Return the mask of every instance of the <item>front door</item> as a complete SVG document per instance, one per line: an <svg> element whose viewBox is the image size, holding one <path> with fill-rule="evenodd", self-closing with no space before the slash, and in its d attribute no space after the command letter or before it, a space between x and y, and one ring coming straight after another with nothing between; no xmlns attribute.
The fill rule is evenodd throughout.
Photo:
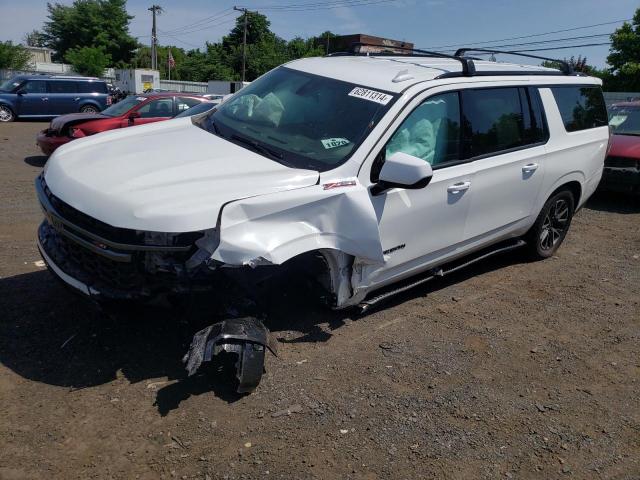
<svg viewBox="0 0 640 480"><path fill-rule="evenodd" d="M140 117L132 119L131 124L134 125L138 125L155 122L168 119L174 117L174 102L173 97L166 97L152 100L144 104L136 110Z"/></svg>
<svg viewBox="0 0 640 480"><path fill-rule="evenodd" d="M371 200L378 217L380 235L385 255L385 265L368 274L367 282L376 283L399 279L418 272L426 267L454 254L463 238L465 223L473 190L473 165L462 161L460 100L458 92L446 92L424 99L408 114L383 148L372 168L372 181L376 180L376 174L387 157L398 151L418 157L431 164L434 171L432 180L426 187L416 190L396 188L379 195L372 195Z"/></svg>
<svg viewBox="0 0 640 480"><path fill-rule="evenodd" d="M19 91L24 92L20 94L17 103L18 107L17 116L46 116L50 115L49 100L49 95L47 89L46 81L42 80L28 80L20 86Z"/></svg>

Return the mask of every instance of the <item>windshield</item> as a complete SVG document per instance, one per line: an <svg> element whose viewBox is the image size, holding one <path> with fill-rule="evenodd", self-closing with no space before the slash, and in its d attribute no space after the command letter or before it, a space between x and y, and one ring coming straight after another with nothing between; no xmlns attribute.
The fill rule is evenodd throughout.
<svg viewBox="0 0 640 480"><path fill-rule="evenodd" d="M640 106L611 106L609 114L609 124L612 128L614 134L629 135L640 135Z"/></svg>
<svg viewBox="0 0 640 480"><path fill-rule="evenodd" d="M301 168L325 171L337 167L348 159L396 99L392 94L370 90L353 84L280 67L251 83L209 115L201 119L194 120L195 125L292 168Z"/></svg>
<svg viewBox="0 0 640 480"><path fill-rule="evenodd" d="M212 109L216 107L216 104L208 102L204 102L196 105L183 111L174 118L178 118L187 117L203 113Z"/></svg>
<svg viewBox="0 0 640 480"><path fill-rule="evenodd" d="M0 85L0 91L9 92L13 91L20 84L22 80L18 78L14 78L8 80L4 82Z"/></svg>
<svg viewBox="0 0 640 480"><path fill-rule="evenodd" d="M116 117L122 115L137 105L148 99L145 97L129 96L121 101L107 108L101 112L101 114L112 117Z"/></svg>

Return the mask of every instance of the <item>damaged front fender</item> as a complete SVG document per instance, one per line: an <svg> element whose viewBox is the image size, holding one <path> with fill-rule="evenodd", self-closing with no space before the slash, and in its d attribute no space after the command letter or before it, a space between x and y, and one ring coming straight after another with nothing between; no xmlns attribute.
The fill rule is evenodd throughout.
<svg viewBox="0 0 640 480"><path fill-rule="evenodd" d="M323 249L337 250L354 257L363 263L379 264L384 262L377 219L367 189L356 181L352 181L339 188L327 188L321 185L243 199L227 204L221 212L219 246L213 253L212 258L228 265L280 264L302 253Z"/></svg>

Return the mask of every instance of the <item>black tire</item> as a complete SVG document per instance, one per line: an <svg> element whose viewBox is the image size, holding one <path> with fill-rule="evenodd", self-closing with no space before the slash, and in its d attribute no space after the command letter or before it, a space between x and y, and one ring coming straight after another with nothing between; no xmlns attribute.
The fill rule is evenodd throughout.
<svg viewBox="0 0 640 480"><path fill-rule="evenodd" d="M80 111L82 113L97 113L99 112L98 108L92 105L86 105L82 107L81 106Z"/></svg>
<svg viewBox="0 0 640 480"><path fill-rule="evenodd" d="M557 192L548 199L541 211L534 224L524 237L528 245L527 247L530 257L535 260L545 259L554 255L562 243L569 229L574 212L575 206L573 195L568 189Z"/></svg>
<svg viewBox="0 0 640 480"><path fill-rule="evenodd" d="M0 105L0 122L11 122L15 120L15 115L11 108L6 105Z"/></svg>

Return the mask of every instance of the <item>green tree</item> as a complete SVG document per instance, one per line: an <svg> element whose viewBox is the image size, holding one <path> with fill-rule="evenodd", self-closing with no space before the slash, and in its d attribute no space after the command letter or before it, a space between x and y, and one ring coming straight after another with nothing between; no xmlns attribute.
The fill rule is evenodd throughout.
<svg viewBox="0 0 640 480"><path fill-rule="evenodd" d="M29 68L31 58L29 53L25 48L20 45L14 45L10 40L5 42L0 42L0 69L4 69L23 70Z"/></svg>
<svg viewBox="0 0 640 480"><path fill-rule="evenodd" d="M27 46L34 47L46 47L47 43L45 35L40 31L35 29L28 33L24 35L24 42Z"/></svg>
<svg viewBox="0 0 640 480"><path fill-rule="evenodd" d="M129 62L137 45L136 40L129 33L128 26L132 17L126 11L126 0L75 0L71 6L47 3L49 21L45 22L44 33L47 45L56 51L55 59L60 60L66 58L68 50L86 47L102 47L116 64L123 65Z"/></svg>
<svg viewBox="0 0 640 480"><path fill-rule="evenodd" d="M635 13L631 23L626 22L611 35L611 42L610 53L607 58L607 63L611 66L610 70L615 90L622 91L640 91L640 8L638 8Z"/></svg>
<svg viewBox="0 0 640 480"><path fill-rule="evenodd" d="M75 72L83 75L100 77L104 75L104 71L109 65L111 61L111 56L100 47L84 47L80 48L75 48L68 50L65 59L72 65Z"/></svg>

